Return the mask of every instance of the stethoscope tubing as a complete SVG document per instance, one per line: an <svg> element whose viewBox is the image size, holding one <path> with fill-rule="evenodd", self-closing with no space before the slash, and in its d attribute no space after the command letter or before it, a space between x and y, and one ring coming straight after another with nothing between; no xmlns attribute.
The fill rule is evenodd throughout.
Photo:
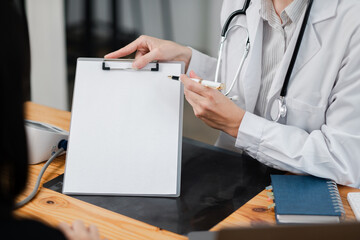
<svg viewBox="0 0 360 240"><path fill-rule="evenodd" d="M250 41L248 36L247 39L245 50L239 65L234 78L229 88L225 93L225 94L223 95L228 96L230 92L231 92L235 84L235 83L238 78L243 66L246 59L250 50Z"/></svg>
<svg viewBox="0 0 360 240"><path fill-rule="evenodd" d="M230 24L234 17L238 16L239 15L246 15L246 11L248 8L251 2L251 0L246 0L244 4L242 9L237 10L231 13L225 22L221 32L221 37L219 49L215 75L215 82L219 82L219 74L221 62L221 58L223 50L224 43L227 38L227 36L229 32L234 26L233 26L229 29ZM245 59L241 61L244 62L246 58L248 53L246 53L246 57L244 53L242 60L243 59ZM248 47L250 48L249 40L248 38L247 43ZM231 90L226 94L225 93L226 97L230 92ZM233 86L234 84L234 80L231 85ZM243 66L239 66L240 70ZM236 80L236 78L233 79Z"/></svg>
<svg viewBox="0 0 360 240"><path fill-rule="evenodd" d="M241 14L246 15L246 11L248 8L251 2L251 0L246 0L242 9L237 10L231 13L225 22L221 33L221 37L225 37L226 33L227 34L229 26L233 18Z"/></svg>
<svg viewBox="0 0 360 240"><path fill-rule="evenodd" d="M284 118L286 116L287 110L285 99L289 82L296 60L301 44L312 6L313 0L309 0L309 1L302 24L296 44L294 50L284 81L283 86L281 90L280 95L274 103L279 105L278 113L271 117L273 121L277 122L280 118ZM246 0L242 9L233 12L227 19L222 30L217 62L215 74L215 82L219 82L221 59L225 41L227 38L228 34L236 25L229 27L231 22L233 18L241 14L246 15L246 11L250 4L251 0ZM232 90L239 75L250 50L250 44L249 35L247 31L247 41L245 47L244 53L242 57L234 78L228 90L225 89L224 95L228 96ZM234 99L238 97L230 97L230 99Z"/></svg>

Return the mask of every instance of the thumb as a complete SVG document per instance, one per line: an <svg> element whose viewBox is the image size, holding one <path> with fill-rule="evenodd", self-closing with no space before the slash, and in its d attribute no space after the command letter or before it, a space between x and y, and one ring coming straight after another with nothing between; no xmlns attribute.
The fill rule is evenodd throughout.
<svg viewBox="0 0 360 240"><path fill-rule="evenodd" d="M193 78L202 79L197 75L196 74L192 69L189 74L190 78Z"/></svg>
<svg viewBox="0 0 360 240"><path fill-rule="evenodd" d="M136 69L140 69L144 67L150 62L156 60L156 51L151 51L142 56L137 58L133 63L133 67Z"/></svg>

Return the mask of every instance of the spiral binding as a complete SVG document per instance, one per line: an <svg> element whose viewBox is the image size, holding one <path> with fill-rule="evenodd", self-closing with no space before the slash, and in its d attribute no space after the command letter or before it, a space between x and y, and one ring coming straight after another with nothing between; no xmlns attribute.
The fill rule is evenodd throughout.
<svg viewBox="0 0 360 240"><path fill-rule="evenodd" d="M342 202L337 186L336 182L332 180L330 180L326 182L328 187L331 199L332 200L335 212L341 212L341 220L344 220L346 216L344 208L342 204Z"/></svg>

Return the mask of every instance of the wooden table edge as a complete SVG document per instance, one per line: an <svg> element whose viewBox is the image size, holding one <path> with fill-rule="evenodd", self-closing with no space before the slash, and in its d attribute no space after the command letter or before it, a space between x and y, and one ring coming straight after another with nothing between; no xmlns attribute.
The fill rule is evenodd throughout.
<svg viewBox="0 0 360 240"><path fill-rule="evenodd" d="M96 206L50 190L42 188L37 197L30 203L24 207L16 211L16 215L24 217L34 217L54 226L63 221L70 223L77 219L82 219L89 224L96 224L102 236L111 239L187 239L187 237L161 229L157 227L135 220L125 216ZM224 228L241 227L246 227L261 224L275 224L275 215L273 209L267 209L269 203L265 190L258 194L237 210L212 228L211 231L217 231ZM25 102L25 119L40 121L51 124L69 131L71 114L70 112L56 109L31 102ZM52 163L45 175L42 182L48 181L64 172L64 156L61 156ZM360 189L351 188L346 186L339 186L339 190L348 220L354 220L355 217L347 201L346 196L348 192L356 191L360 193ZM34 184L37 174L44 163L29 166L29 182L26 190L23 195L28 193ZM98 212L102 212L104 216L99 216ZM70 210L64 207L70 207Z"/></svg>

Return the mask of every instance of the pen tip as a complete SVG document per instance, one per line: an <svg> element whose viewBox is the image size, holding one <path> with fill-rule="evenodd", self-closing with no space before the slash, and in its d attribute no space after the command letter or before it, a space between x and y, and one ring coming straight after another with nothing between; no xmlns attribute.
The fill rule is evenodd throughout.
<svg viewBox="0 0 360 240"><path fill-rule="evenodd" d="M171 74L170 76L169 74L168 78L172 78Z"/></svg>

